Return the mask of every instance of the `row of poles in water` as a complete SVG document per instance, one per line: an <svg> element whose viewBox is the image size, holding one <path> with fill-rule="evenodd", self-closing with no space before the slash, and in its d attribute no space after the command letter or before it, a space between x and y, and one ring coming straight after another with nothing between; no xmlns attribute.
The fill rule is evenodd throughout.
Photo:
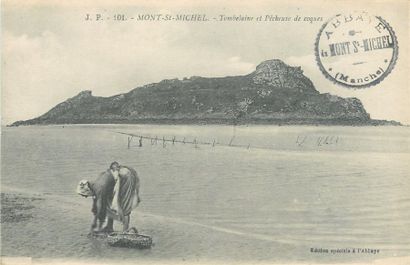
<svg viewBox="0 0 410 265"><path fill-rule="evenodd" d="M234 137L233 135L228 144L222 144L217 141L218 140L213 139L212 142L200 141L195 138L192 140L186 140L185 136L181 141L181 139L177 139L175 136L171 138L166 138L163 136L162 138L149 136L140 135L128 133L120 132L115 132L120 134L127 135L128 137L128 141L127 148L130 149L132 141L136 138L138 139L138 146L141 147L143 146L143 141L144 139L149 140L150 145L157 145L158 143L162 143L162 145L165 149L167 143L172 143L170 144L175 145L175 143L190 144L194 145L196 149L200 145L205 145L215 147L216 145L220 146L237 147L241 147L249 149L250 148L250 144L246 145L242 145L234 144L233 143L235 136Z"/></svg>
<svg viewBox="0 0 410 265"><path fill-rule="evenodd" d="M203 145L215 147L216 145L220 146L231 147L239 147L243 148L250 149L251 145L249 144L244 145L238 144L233 144L235 137L235 133L231 138L228 144L220 143L213 138L212 142L200 141L195 138L192 140L188 140L184 137L182 140L178 139L174 136L171 138L165 138L165 136L161 137L163 138L135 134L122 132L114 132L116 133L126 135L128 136L128 141L127 148L130 149L132 141L136 138L138 139L138 146L141 147L143 146L143 139L148 140L151 145L156 145L161 142L164 149L168 142L175 146L175 143L189 144L193 144L197 149L199 145ZM319 146L330 145L338 145L339 140L339 136L318 136L315 145ZM307 136L302 137L298 136L295 143L299 148L306 144L307 140ZM274 149L274 147L262 147L254 146L254 148L265 149Z"/></svg>

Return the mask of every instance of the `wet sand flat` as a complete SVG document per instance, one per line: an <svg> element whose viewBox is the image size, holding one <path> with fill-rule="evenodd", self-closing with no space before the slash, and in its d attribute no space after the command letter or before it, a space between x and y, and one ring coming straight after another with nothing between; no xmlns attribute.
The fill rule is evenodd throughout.
<svg viewBox="0 0 410 265"><path fill-rule="evenodd" d="M410 221L409 173L408 128L379 129L357 128L340 132L340 128L288 127L239 127L234 130L230 127L173 126L73 126L59 127L47 126L43 127L9 128L2 133L2 192L7 200L2 200L2 206L16 207L15 216L20 216L19 222L1 222L2 256L29 257L46 262L52 259L72 259L106 261L119 259L123 261L228 262L303 262L363 262L387 258L409 256ZM137 227L140 233L152 236L155 245L150 249L143 250L111 248L103 241L87 237L92 219L90 198L86 199L74 193L79 179L93 179L114 160L137 169L141 180L141 205L131 217L132 226ZM210 138L215 137L229 143L234 132L238 142L252 142L252 146L263 145L272 149L214 147L144 143L140 149L136 144L127 150L127 138L112 132L116 130L138 131L153 136ZM349 248L380 249L379 254L327 254L311 251L312 248L343 249ZM327 136L339 137L339 145L317 146L317 138ZM308 138L302 146L296 143L298 135Z"/></svg>

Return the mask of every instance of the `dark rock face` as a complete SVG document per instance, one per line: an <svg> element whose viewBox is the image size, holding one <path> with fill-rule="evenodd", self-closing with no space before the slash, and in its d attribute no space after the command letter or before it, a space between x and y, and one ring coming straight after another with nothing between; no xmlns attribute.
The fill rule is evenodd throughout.
<svg viewBox="0 0 410 265"><path fill-rule="evenodd" d="M300 67L290 67L280 60L275 59L262 62L256 67L256 71L251 74L254 83L256 84L268 86L285 87L292 90L301 90L308 93L318 93L315 89L312 82L308 78L303 75L303 72Z"/></svg>
<svg viewBox="0 0 410 265"><path fill-rule="evenodd" d="M216 78L190 77L192 78L164 80L160 82L139 87L127 93L105 98L92 96L91 91L83 91L76 96L61 103L40 117L30 120L17 122L12 125L47 124L102 123L228 123L303 124L367 125L384 123L372 120L360 101L355 98L343 98L327 94L320 94L315 88L313 84L303 73L301 67L292 67L279 60L268 60L259 64L254 72L244 76Z"/></svg>

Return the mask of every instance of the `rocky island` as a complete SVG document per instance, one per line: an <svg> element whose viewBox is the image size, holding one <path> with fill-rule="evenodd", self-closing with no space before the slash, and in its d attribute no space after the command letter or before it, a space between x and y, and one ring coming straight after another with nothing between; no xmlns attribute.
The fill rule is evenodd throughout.
<svg viewBox="0 0 410 265"><path fill-rule="evenodd" d="M36 118L24 121L16 121L12 126L26 125L67 124L91 124L124 123L130 124L145 123L188 124L248 124L252 123L271 124L348 125L401 125L396 121L373 120L364 108L360 100L355 98L343 98L326 93L319 93L315 88L311 80L304 75L302 68L289 66L279 59L265 61L258 65L255 71L247 75L212 78L199 77L195 76L189 78L164 80L158 83L154 83L133 89L129 92L109 97L99 97L93 96L91 91L87 90L59 104L44 114Z"/></svg>

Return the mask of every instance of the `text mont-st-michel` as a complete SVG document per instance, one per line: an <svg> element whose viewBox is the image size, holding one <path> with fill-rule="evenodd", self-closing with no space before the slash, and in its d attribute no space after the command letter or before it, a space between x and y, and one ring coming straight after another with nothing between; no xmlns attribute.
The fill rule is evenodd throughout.
<svg viewBox="0 0 410 265"><path fill-rule="evenodd" d="M261 16L256 17L243 14L239 15L233 14L231 15L219 14L211 17L206 14L200 14L196 13L192 14L160 14L162 13L154 14L137 14L132 16L118 13L119 14L108 15L100 13L94 14L85 14L84 21L105 21L109 20L118 21L172 21L198 22L217 21L236 21L240 22L261 21L290 21L293 19L289 16L280 16L276 15L268 14ZM305 18L304 20L314 21L322 19L316 18Z"/></svg>

